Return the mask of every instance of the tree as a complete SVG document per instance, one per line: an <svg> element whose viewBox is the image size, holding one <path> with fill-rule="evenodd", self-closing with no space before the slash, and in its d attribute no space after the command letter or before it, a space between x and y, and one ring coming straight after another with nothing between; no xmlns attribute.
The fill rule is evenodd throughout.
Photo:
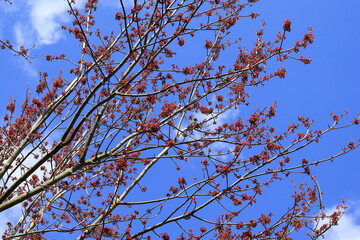
<svg viewBox="0 0 360 240"><path fill-rule="evenodd" d="M339 121L343 115L332 114L333 123L325 130L312 129L310 119L300 116L297 123L290 124L285 132L278 132L267 122L276 115L276 104L249 113L238 108L247 109L250 87L264 85L275 77L285 78L286 68L271 71L266 68L267 64L275 65L292 58L308 64L311 60L297 54L314 41L311 28L297 43L286 43L286 36L291 30L291 21L286 18L280 32L271 40L264 40L264 24L254 35L254 45L245 45L236 33L238 22L244 18L256 19L257 14L249 12L256 0L240 1L231 0L157 1L134 1L131 6L120 0L121 11L110 13L114 15L114 23L99 24L96 17L98 0L87 0L82 8L68 0L69 13L73 18L72 26L62 26L74 39L74 46L79 46L77 57L71 52L44 56L49 61L62 61L70 66L50 81L52 73L42 72L34 94L29 90L23 103L19 106L11 98L1 129L0 212L21 206L22 216L17 222L9 223L3 239L40 239L64 236L79 239L167 239L173 238L186 239L289 239L303 228L312 240L320 237L339 220L345 207L340 204L338 210L328 217L322 211L322 194L310 167L336 158L356 148L359 144L351 141L337 154L321 160L312 160L297 157L305 148L318 142L322 136L335 130L359 124L360 119L356 118L349 124L340 125ZM302 180L290 197L293 201L283 212L253 211L264 192L279 181L289 181L295 178ZM1 48L11 50L31 62L31 54L25 46L16 48L8 41L2 41ZM328 224L318 225L321 219L328 219Z"/></svg>

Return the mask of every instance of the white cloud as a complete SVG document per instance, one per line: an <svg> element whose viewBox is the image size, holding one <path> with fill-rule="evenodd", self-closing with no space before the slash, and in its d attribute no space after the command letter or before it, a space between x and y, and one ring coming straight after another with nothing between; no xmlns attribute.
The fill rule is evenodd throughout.
<svg viewBox="0 0 360 240"><path fill-rule="evenodd" d="M16 41L16 45L19 46L23 46L30 47L32 46L30 45L35 43L35 37L33 33L27 30L31 27L29 24L23 23L17 22L19 23L16 23L13 29ZM16 65L21 66L22 69L26 72L29 77L35 78L39 76L38 71L35 70L33 65L29 62L21 58L16 58L11 60L16 61Z"/></svg>
<svg viewBox="0 0 360 240"><path fill-rule="evenodd" d="M23 45L27 47L46 45L55 44L67 35L65 33L61 28L61 26L71 21L72 17L66 12L70 9L66 0L20 0L13 3L13 5L0 8L1 13L6 15L6 18L10 19L14 18L14 21L9 21L9 23L13 22L12 28L15 39L15 46L19 46ZM120 7L118 1L112 0L104 0L100 5L114 8L115 6ZM84 0L76 0L76 7L81 9L86 1ZM129 6L130 0L128 0L124 3Z"/></svg>
<svg viewBox="0 0 360 240"><path fill-rule="evenodd" d="M72 18L67 12L69 8L66 0L17 0L11 5L6 7L0 8L0 13L5 17L0 20L0 34L2 39L10 39L17 50L20 46L24 46L31 49L34 45L37 49L45 45L55 44L67 35L60 27L70 22ZM35 65L19 58L14 61L31 77L35 79L38 75ZM81 8L86 0L76 0L76 7ZM9 32L12 32L13 36L2 36ZM36 59L29 59L32 63L36 63ZM9 29L4 28L5 23ZM33 56L31 52L28 55ZM6 23L3 19L7 19Z"/></svg>
<svg viewBox="0 0 360 240"><path fill-rule="evenodd" d="M15 39L15 45L18 46L23 45L27 47L36 46L55 44L65 36L65 34L61 27L63 25L70 22L72 18L67 12L69 8L67 0L17 0L19 1L14 1L12 5L6 4L0 4L0 11L3 16L4 14L4 19L14 19L8 22L12 28ZM100 2L101 6L114 8L115 7L121 8L119 2L115 0L105 0ZM77 0L75 6L81 9L86 1L84 0ZM129 0L123 1L127 7L132 5L133 1ZM0 34L3 27L1 26L3 19L0 19ZM6 35L6 39L10 39L10 37Z"/></svg>
<svg viewBox="0 0 360 240"><path fill-rule="evenodd" d="M61 28L62 25L71 21L71 16L66 12L69 8L66 0L30 0L26 1L17 1L14 7L11 11L5 11L9 17L16 17L17 21L14 21L13 30L17 46L24 45L29 48L33 45L41 46L42 45L48 45L56 43L64 37L64 32ZM77 6L81 7L85 0L77 1Z"/></svg>
<svg viewBox="0 0 360 240"><path fill-rule="evenodd" d="M240 109L239 108L235 109L230 109L220 114L216 117L214 117L215 115L214 114L208 115L203 114L199 112L193 115L199 122L203 121L207 121L207 126L202 129L203 130L207 130L214 131L217 127L221 126L225 123L229 123L238 118L240 113ZM214 151L221 150L228 150L229 148L233 148L233 145L231 144L221 142L217 142L213 149ZM195 132L194 135L195 138L199 138L202 136L197 132ZM212 119L209 121L206 120Z"/></svg>
<svg viewBox="0 0 360 240"><path fill-rule="evenodd" d="M349 207L345 213L341 218L337 226L334 226L327 231L324 236L326 240L360 240L360 203L351 203L350 202ZM335 210L335 206L326 212L327 214L331 214Z"/></svg>
<svg viewBox="0 0 360 240"><path fill-rule="evenodd" d="M32 42L31 38L33 38L29 31L27 31L27 28L30 26L25 26L25 24L19 22L15 24L14 28L14 32L15 38L17 42L17 45L25 45L29 42Z"/></svg>
<svg viewBox="0 0 360 240"><path fill-rule="evenodd" d="M2 235L7 229L7 225L5 224L9 222L15 225L22 215L21 208L19 205L17 205L0 213L1 224L0 225L0 235Z"/></svg>
<svg viewBox="0 0 360 240"><path fill-rule="evenodd" d="M24 210L21 206L21 204L18 204L2 212L0 212L0 236L4 233L7 228L7 227L6 223L9 222L13 224L13 225L16 224L23 215L22 211ZM39 160L34 157L34 155L38 155L41 157L44 155L37 149L33 151L32 155L29 155L22 165L30 168L31 167ZM22 175L22 171L18 168L16 171L11 174L11 177L15 177L18 178ZM24 157L25 156L32 150L32 146L25 148L21 155ZM32 174L38 175L40 179L41 179L44 174L43 173L40 169L38 169ZM52 168L50 163L46 162L42 165L44 166L49 170L53 169ZM54 138L58 134L55 132L53 132L54 137L49 137L48 140L51 144ZM9 186L15 181L11 180L5 185ZM2 185L4 184L1 180L0 184ZM49 177L48 173L46 176ZM50 147L52 145L50 144L49 144Z"/></svg>
<svg viewBox="0 0 360 240"><path fill-rule="evenodd" d="M30 19L32 26L35 31L37 38L37 44L43 44L47 45L55 43L60 40L62 36L61 23L68 22L70 19L69 15L65 12L69 9L66 1L62 0L37 0L35 1L30 1L29 4L31 6L30 15Z"/></svg>

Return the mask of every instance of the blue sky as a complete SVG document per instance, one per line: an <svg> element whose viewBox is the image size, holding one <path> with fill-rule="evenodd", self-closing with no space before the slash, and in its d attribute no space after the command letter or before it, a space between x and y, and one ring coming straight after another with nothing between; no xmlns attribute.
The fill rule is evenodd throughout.
<svg viewBox="0 0 360 240"><path fill-rule="evenodd" d="M359 77L357 71L360 62L357 57L360 52L360 35L358 31L360 24L360 16L358 12L360 5L359 1L349 1L342 3L335 1L286 1L277 0L273 1L264 1L258 5L261 16L266 20L268 28L279 28L282 20L288 18L292 20L292 31L288 36L288 40L298 38L310 25L314 30L315 42L302 53L313 60L311 64L304 66L298 63L290 63L287 69L287 78L274 81L260 91L255 92L252 96L258 100L262 98L261 102L276 100L278 104L278 112L277 119L282 123L286 121L294 121L297 115L302 115L315 119L315 126L324 127L330 122L329 112L341 113L346 108L349 112L347 121L360 112L358 101L360 85ZM347 200L350 206L350 210L344 219L341 227L333 229L326 239L359 239L360 220L359 215L360 192L358 186L360 178L358 172L360 165L360 154L358 150L332 163L326 164L315 170L324 193L325 205L330 208L342 199ZM358 128L354 128L337 132L327 138L323 139L323 143L316 146L312 149L308 149L310 156L316 157L325 155L339 149L339 144L344 143L349 139L358 140L360 132Z"/></svg>
<svg viewBox="0 0 360 240"><path fill-rule="evenodd" d="M310 26L314 29L315 42L302 53L313 60L310 65L303 65L296 63L289 63L286 79L278 80L272 82L254 97L258 100L265 94L267 99L277 100L278 106L278 117L282 120L292 120L298 115L303 115L314 119L316 126L324 127L330 121L329 112L340 113L348 108L350 118L355 117L360 110L357 99L359 95L358 91L360 83L356 70L360 64L356 56L360 53L360 35L356 30L360 23L360 17L357 11L360 6L358 2L352 1L343 4L333 1L304 1L300 4L294 4L294 1L277 1L266 1L258 5L263 18L268 19L268 27L279 27L281 20L288 17L293 21L292 27L293 31L288 35L288 39L297 38ZM353 196L359 198L359 192L349 185L359 179L357 172L359 153L355 152L333 164L329 164L329 168L325 168L319 173L327 179L322 179L324 191L329 195L336 189L333 195L348 197ZM316 152L330 152L340 142L344 142L348 139L359 139L359 129L355 129L340 131L326 141L326 146L319 148ZM338 183L334 182L334 177L331 173L336 173ZM326 187L327 181L331 181L330 187Z"/></svg>
<svg viewBox="0 0 360 240"><path fill-rule="evenodd" d="M266 106L276 101L278 105L277 117L272 122L281 129L295 121L299 114L315 119L315 127L324 128L331 122L330 112L340 113L348 108L349 114L344 120L349 122L360 110L358 100L360 85L359 77L357 71L359 67L360 41L359 27L360 23L360 2L353 0L342 3L332 0L304 1L284 0L262 0L252 10L261 14L259 18L266 21L265 36L272 37L282 28L283 21L287 18L292 19L292 30L287 36L287 40L291 43L300 39L310 26L314 29L315 42L301 54L313 60L309 66L296 61L289 61L283 64L287 67L287 74L285 79L275 79L264 87L253 89L250 100L254 108ZM40 59L32 59L32 65L6 51L1 51L0 55L2 66L2 86L0 90L0 113L4 109L10 97L21 99L28 87L36 84L38 78L37 72L45 68L58 71L54 67L43 61L42 54L49 51L60 53L66 41L66 36L59 28L62 24L67 23L70 19L66 12L66 7L62 0L14 0L12 7L1 0L0 5L0 39L11 39L15 45L38 45L31 53L38 55ZM339 227L332 230L326 239L350 239L343 232L351 233L352 239L360 240L360 191L358 190L360 161L360 151L355 151L331 163L325 164L313 170L318 176L325 198L325 205L330 209L344 198L350 205L350 210L345 216ZM304 152L314 159L324 157L335 152L350 139L358 140L360 131L358 127L352 129L338 131L323 139L323 143L317 145ZM243 29L239 34L248 34L255 31L254 25L249 29L244 19ZM105 0L103 7L114 7L119 2L116 0Z"/></svg>

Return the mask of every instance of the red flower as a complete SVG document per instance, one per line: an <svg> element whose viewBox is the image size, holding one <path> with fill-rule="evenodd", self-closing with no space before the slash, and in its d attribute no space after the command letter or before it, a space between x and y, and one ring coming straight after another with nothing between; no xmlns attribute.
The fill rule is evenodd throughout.
<svg viewBox="0 0 360 240"><path fill-rule="evenodd" d="M171 239L170 238L170 237L167 233L163 233L162 238L162 239L167 240Z"/></svg>
<svg viewBox="0 0 360 240"><path fill-rule="evenodd" d="M167 147L171 147L175 146L175 144L174 140L171 139L167 141L166 140L165 144Z"/></svg>
<svg viewBox="0 0 360 240"><path fill-rule="evenodd" d="M116 164L117 170L124 170L122 171L126 170L126 169L128 165L127 161L124 157L120 157L117 161Z"/></svg>
<svg viewBox="0 0 360 240"><path fill-rule="evenodd" d="M225 97L221 95L217 95L216 98L218 102L222 102L224 98Z"/></svg>
<svg viewBox="0 0 360 240"><path fill-rule="evenodd" d="M307 58L304 58L302 55L299 59L305 64L309 64L312 60Z"/></svg>
<svg viewBox="0 0 360 240"><path fill-rule="evenodd" d="M178 44L179 46L183 46L185 44L185 40L182 38L178 38Z"/></svg>
<svg viewBox="0 0 360 240"><path fill-rule="evenodd" d="M291 30L291 20L287 19L284 21L283 27L284 31L286 31L290 32Z"/></svg>
<svg viewBox="0 0 360 240"><path fill-rule="evenodd" d="M9 113L14 113L15 109L15 105L14 100L10 100L10 102L6 107L7 110L11 112Z"/></svg>
<svg viewBox="0 0 360 240"><path fill-rule="evenodd" d="M261 217L259 217L260 222L264 225L266 225L270 223L271 222L271 218L268 217L262 214L261 213Z"/></svg>
<svg viewBox="0 0 360 240"><path fill-rule="evenodd" d="M208 49L211 48L213 45L212 41L208 40L205 40L206 42L204 46L206 46L204 47Z"/></svg>
<svg viewBox="0 0 360 240"><path fill-rule="evenodd" d="M274 72L274 74L278 76L280 78L285 78L286 69L284 68L280 69L279 70Z"/></svg>
<svg viewBox="0 0 360 240"><path fill-rule="evenodd" d="M182 185L184 184L188 184L187 183L184 177L180 177L179 179L178 177L178 183Z"/></svg>
<svg viewBox="0 0 360 240"><path fill-rule="evenodd" d="M162 111L159 115L159 117L165 117L163 118L167 117L175 110L176 106L174 103L169 103L165 102L164 105L163 107L162 105Z"/></svg>
<svg viewBox="0 0 360 240"><path fill-rule="evenodd" d="M306 42L313 43L314 42L314 38L312 33L308 33L304 35L304 39L302 39Z"/></svg>

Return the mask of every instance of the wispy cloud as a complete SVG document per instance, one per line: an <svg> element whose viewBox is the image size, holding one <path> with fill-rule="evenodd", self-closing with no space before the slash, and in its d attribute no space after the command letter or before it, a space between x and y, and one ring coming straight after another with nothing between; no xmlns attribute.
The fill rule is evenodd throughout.
<svg viewBox="0 0 360 240"><path fill-rule="evenodd" d="M11 11L3 9L9 18L14 18L13 32L16 41L16 45L24 45L29 48L33 45L41 46L42 45L48 45L56 43L64 37L64 32L61 28L62 25L71 21L71 18L67 12L69 8L66 0L30 0L26 1L19 1L11 7ZM84 0L77 1L77 5L81 6Z"/></svg>
<svg viewBox="0 0 360 240"><path fill-rule="evenodd" d="M7 229L7 225L5 224L9 222L13 224L22 216L21 208L22 207L18 205L2 212L0 212L0 217L1 221L0 228L0 232L1 236Z"/></svg>
<svg viewBox="0 0 360 240"><path fill-rule="evenodd" d="M337 226L332 227L331 229L326 232L324 236L326 240L360 240L360 202L350 202L349 207L346 212L341 218ZM327 214L331 214L335 210L335 206L326 212Z"/></svg>
<svg viewBox="0 0 360 240"><path fill-rule="evenodd" d="M200 112L194 114L193 117L197 119L199 122L206 121L203 128L202 127L202 131L215 131L215 129L221 126L225 123L230 123L237 119L239 117L240 113L240 109L239 108L237 109L231 109L227 111L224 112L216 117L212 113L211 115L207 115L203 114ZM223 142L219 141L216 141L212 146L212 151L215 152L220 151L224 153L225 153L229 150L233 150L234 146L233 144ZM193 136L192 134L191 138L195 139L199 139L204 136L203 135L203 134L196 131L194 131ZM220 160L224 160L223 161L227 160L229 156L225 154L217 158ZM241 153L241 157L243 157L243 153Z"/></svg>
<svg viewBox="0 0 360 240"><path fill-rule="evenodd" d="M43 44L47 45L55 43L59 41L63 36L61 29L61 24L70 21L70 16L65 12L69 9L66 1L62 0L38 0L34 1L29 1L30 9L30 20L34 31L36 35L37 44Z"/></svg>
<svg viewBox="0 0 360 240"><path fill-rule="evenodd" d="M9 222L14 225L16 224L23 215L24 209L20 203L0 213L0 237L7 229L6 223ZM22 164L23 167L29 168L39 161L34 155L44 156L39 149L33 150L32 146L25 148L21 155L24 157L32 152L26 159ZM24 172L19 168L11 174L11 177L15 177L17 179L21 177ZM50 147L53 144L51 144L58 135L58 132L53 132L53 135L47 139ZM15 182L13 180L9 180L6 184L0 178L0 185L5 186L3 185L9 186ZM39 169L31 175L37 175L41 179L45 174ZM52 166L48 161L43 164L48 170L52 170ZM30 189L32 188L29 185L26 186ZM45 176L50 177L47 173Z"/></svg>
<svg viewBox="0 0 360 240"><path fill-rule="evenodd" d="M27 45L27 43L35 41L33 39L33 34L29 33L31 32L27 30L29 26L28 24L20 23L22 22L17 22L14 26L14 28L13 28L16 41L17 45Z"/></svg>
<svg viewBox="0 0 360 240"><path fill-rule="evenodd" d="M66 37L66 32L60 28L70 22L72 18L67 12L69 8L67 0L17 0L11 5L0 8L0 13L3 17L0 21L0 31L1 39L6 40L10 40L17 50L20 46L25 46L25 48L31 48L35 46L35 49L39 50L42 46L55 44ZM30 59L32 64L19 58L14 60L16 65L21 67L31 78L36 78L38 75L38 70L36 70L36 59ZM80 8L86 0L76 0L76 7ZM32 57L33 50L28 54Z"/></svg>
<svg viewBox="0 0 360 240"><path fill-rule="evenodd" d="M69 8L67 0L17 0L13 5L0 8L1 14L6 15L6 19L10 19L7 24L10 24L15 40L14 44L17 46L23 45L27 47L46 45L54 44L58 42L67 35L65 33L60 27L70 22L72 18L67 12ZM101 2L101 6L106 7L119 7L118 1L110 0L105 0ZM76 7L82 8L86 0L76 0ZM124 1L125 5L130 5L130 0ZM5 38L10 40L10 37Z"/></svg>

